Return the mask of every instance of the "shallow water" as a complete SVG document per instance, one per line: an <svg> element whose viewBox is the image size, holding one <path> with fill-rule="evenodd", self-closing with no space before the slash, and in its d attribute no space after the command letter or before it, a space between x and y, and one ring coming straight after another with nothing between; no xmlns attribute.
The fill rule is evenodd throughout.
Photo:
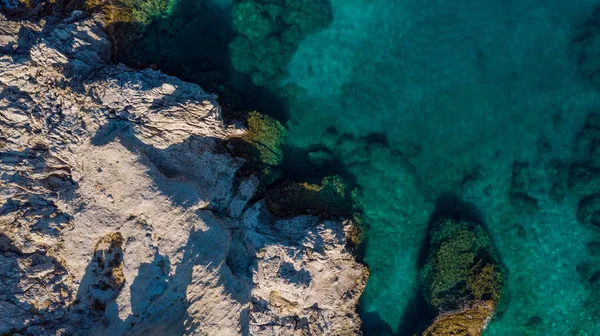
<svg viewBox="0 0 600 336"><path fill-rule="evenodd" d="M558 202L550 200L548 162L556 158L569 162L583 158L573 151L573 138L582 127L585 115L600 108L600 95L577 69L577 63L569 52L576 27L589 18L600 1L534 0L528 1L498 0L419 1L411 0L331 0L333 20L321 29L290 43L284 69L270 81L252 84L252 74L236 71L229 58L233 52L227 46L235 36L230 19L231 1L179 1L180 8L151 25L142 42L148 62L222 94L240 90L244 107L263 109L281 119L289 130L284 155L303 157L309 152L325 152L332 162L321 167L319 163L285 159L288 177L307 178L332 172L332 167L356 185L368 232L363 255L372 272L360 306L366 335L406 334L413 328L418 276L417 261L429 216L439 195L450 192L473 203L481 211L509 273L508 286L510 301L502 316L492 321L484 335L600 335L600 307L591 297L591 290L575 271L578 264L589 260L600 269L600 260L592 260L585 247L588 241L600 241L600 235L575 220L577 199L573 194ZM509 200L513 162L528 162L529 194L538 200L540 211L525 214L512 207ZM248 59L264 67L269 55ZM220 83L231 83L231 88L221 88ZM530 323L535 315L542 323Z"/></svg>

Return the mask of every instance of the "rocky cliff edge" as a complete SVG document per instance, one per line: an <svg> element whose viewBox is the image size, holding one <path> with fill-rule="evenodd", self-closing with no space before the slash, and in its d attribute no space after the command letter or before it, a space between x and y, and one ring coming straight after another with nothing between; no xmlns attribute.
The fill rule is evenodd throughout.
<svg viewBox="0 0 600 336"><path fill-rule="evenodd" d="M74 11L70 18L57 23L12 21L0 15L0 279L0 332L27 335L248 335L347 335L360 333L360 321L355 309L367 277L366 267L356 262L346 245L349 222L320 220L310 215L283 219L270 215L262 201L252 201L258 184L256 177L237 178L236 173L244 160L230 156L222 142L245 131L224 121L215 96L204 92L200 87L152 70L139 71L110 63L110 44L104 32L101 18Z"/></svg>

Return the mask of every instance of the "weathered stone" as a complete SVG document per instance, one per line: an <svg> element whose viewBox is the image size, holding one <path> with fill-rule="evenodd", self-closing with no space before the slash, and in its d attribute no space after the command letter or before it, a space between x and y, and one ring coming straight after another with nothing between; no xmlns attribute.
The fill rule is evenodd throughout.
<svg viewBox="0 0 600 336"><path fill-rule="evenodd" d="M460 218L460 215L449 215L439 214L430 224L427 254L425 262L421 269L421 286L426 300L438 315L423 335L480 335L494 314L502 297L502 289L506 271L502 265L498 255L487 233L481 224L471 218Z"/></svg>
<svg viewBox="0 0 600 336"><path fill-rule="evenodd" d="M262 131L274 124L263 118L249 121L250 132L225 123L215 96L204 92L201 88L153 70L136 71L110 62L110 46L102 18L75 15L63 21L53 20L19 24L2 32L8 36L0 39L0 50L10 50L0 56L0 144L0 228L6 237L0 237L0 288L8 299L0 303L0 333L18 332L29 335L80 335L203 334L213 335L266 334L304 335L308 329L334 335L360 333L360 320L355 309L369 273L346 248L351 223L340 220L324 221L312 216L273 218L262 201L249 203L256 195L256 176L239 174L245 158L234 158L227 151L224 142L233 137L249 139L266 148L264 160L272 164L281 158L272 150L279 145L280 125L271 133ZM269 292L276 292L298 309L288 309L269 299ZM22 38L21 26L27 26L27 38ZM0 14L0 25L9 27L4 17Z"/></svg>

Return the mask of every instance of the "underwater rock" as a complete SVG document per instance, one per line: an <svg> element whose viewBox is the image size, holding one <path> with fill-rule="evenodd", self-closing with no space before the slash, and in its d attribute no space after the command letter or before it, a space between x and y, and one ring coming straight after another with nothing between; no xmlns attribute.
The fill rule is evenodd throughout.
<svg viewBox="0 0 600 336"><path fill-rule="evenodd" d="M528 333L536 333L539 328L543 325L543 321L540 317L536 316L532 316L524 325L525 328Z"/></svg>
<svg viewBox="0 0 600 336"><path fill-rule="evenodd" d="M265 199L270 212L279 217L289 217L304 214L318 215L326 218L341 217L352 217L352 199L351 192L342 179L343 178L336 176L325 177L320 184L299 183L292 181L286 181L272 189L267 191Z"/></svg>
<svg viewBox="0 0 600 336"><path fill-rule="evenodd" d="M589 165L593 167L600 167L600 139L593 139L590 145L589 157L590 157L589 161Z"/></svg>
<svg viewBox="0 0 600 336"><path fill-rule="evenodd" d="M449 312L440 314L431 325L423 334L423 336L470 336L481 335L494 311L494 304L488 301L482 301L480 302L468 302L459 309Z"/></svg>
<svg viewBox="0 0 600 336"><path fill-rule="evenodd" d="M543 137L542 137L538 139L537 143L538 153L543 156L544 155L546 155L552 152L552 147L547 138Z"/></svg>
<svg viewBox="0 0 600 336"><path fill-rule="evenodd" d="M90 13L101 13L104 20L104 25L112 43L112 55L115 60L121 61L129 58L136 53L135 41L139 39L153 20L171 12L176 4L177 0L79 0L82 4L77 7Z"/></svg>
<svg viewBox="0 0 600 336"><path fill-rule="evenodd" d="M596 170L595 168L585 165L573 164L570 169L569 172L568 186L570 190L578 195L588 195L600 191L600 170Z"/></svg>
<svg viewBox="0 0 600 336"><path fill-rule="evenodd" d="M545 171L550 187L548 191L549 193L549 198L555 202L562 202L566 196L567 188L567 183L569 175L569 166L560 160L558 159L552 159L545 165Z"/></svg>
<svg viewBox="0 0 600 336"><path fill-rule="evenodd" d="M598 257L600 256L600 242L590 242L586 244L588 252L591 256Z"/></svg>
<svg viewBox="0 0 600 336"><path fill-rule="evenodd" d="M582 25L580 26L571 43L571 51L575 58L579 68L582 74L587 77L591 84L598 88L600 88L600 18L600 10L596 10L590 19Z"/></svg>
<svg viewBox="0 0 600 336"><path fill-rule="evenodd" d="M286 130L277 120L254 111L248 114L247 123L248 127L247 131L240 136L236 136L230 139L227 145L231 155L244 158L245 162L238 172L239 174L244 175L254 174L258 176L262 186L268 185L277 179L281 173L278 167L282 159L281 147L286 134Z"/></svg>
<svg viewBox="0 0 600 336"><path fill-rule="evenodd" d="M583 156L587 158L584 162L574 162L569 168L568 185L569 190L579 198L577 209L577 220L581 223L596 228L600 228L600 129L600 115L595 113L591 113L587 115L585 123L582 130L576 135L575 140L576 149Z"/></svg>
<svg viewBox="0 0 600 336"><path fill-rule="evenodd" d="M511 194L511 204L523 212L527 213L531 213L538 212L540 209L537 199L525 193L518 192Z"/></svg>
<svg viewBox="0 0 600 336"><path fill-rule="evenodd" d="M576 155L583 158L587 158L592 155L592 144L596 139L600 139L600 114L596 113L589 113L586 117L585 122L581 130L575 135L574 142Z"/></svg>
<svg viewBox="0 0 600 336"><path fill-rule="evenodd" d="M513 170L511 180L510 196L511 204L517 209L526 213L532 213L540 211L537 199L529 194L531 187L535 182L530 175L530 168L528 163L516 162L513 165Z"/></svg>
<svg viewBox="0 0 600 336"><path fill-rule="evenodd" d="M559 202L563 201L566 196L566 190L562 185L557 183L553 183L550 188L549 191L549 198L555 202Z"/></svg>
<svg viewBox="0 0 600 336"><path fill-rule="evenodd" d="M588 225L600 229L600 194L592 194L581 199L578 204L577 211L577 219L580 223Z"/></svg>
<svg viewBox="0 0 600 336"><path fill-rule="evenodd" d="M308 158L310 162L316 166L324 166L333 162L334 160L333 156L330 154L324 151L312 151L308 153Z"/></svg>
<svg viewBox="0 0 600 336"><path fill-rule="evenodd" d="M286 76L286 68L299 44L305 36L327 27L333 19L332 9L329 0L302 0L298 1L280 0L239 0L234 2L232 10L233 22L233 29L237 35L232 41L229 46L232 64L235 70L251 76L253 83L258 86L273 86Z"/></svg>
<svg viewBox="0 0 600 336"><path fill-rule="evenodd" d="M430 225L426 259L420 271L420 280L425 299L431 308L437 312L437 316L423 335L480 335L495 312L502 296L502 289L506 271L487 233L481 224L474 220L450 215L443 215L434 218Z"/></svg>
<svg viewBox="0 0 600 336"><path fill-rule="evenodd" d="M576 266L576 271L579 276L583 282L593 290L595 295L600 295L600 269L598 269L598 265L595 263L590 261L586 261L581 263Z"/></svg>

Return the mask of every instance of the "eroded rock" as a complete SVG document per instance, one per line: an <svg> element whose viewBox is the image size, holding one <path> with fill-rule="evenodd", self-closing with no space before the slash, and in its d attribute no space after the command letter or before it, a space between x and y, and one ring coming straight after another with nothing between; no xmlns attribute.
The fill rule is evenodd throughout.
<svg viewBox="0 0 600 336"><path fill-rule="evenodd" d="M83 334L101 335L194 334L222 335L307 333L320 334L358 333L360 322L355 309L366 281L367 268L357 262L346 246L349 222L320 220L310 216L276 219L269 214L263 201L249 204L259 186L255 174L238 174L245 160L230 156L224 142L233 137L242 137L245 131L225 123L215 96L204 92L201 88L153 70L136 71L110 62L110 44L104 32L105 21L100 17L85 18L76 14L61 22L20 23L2 32L0 49L10 51L0 57L0 165L0 225L5 235L0 239L4 283L0 332L19 332L32 335ZM11 27L0 14L0 26ZM271 145L270 136L262 144Z"/></svg>
<svg viewBox="0 0 600 336"><path fill-rule="evenodd" d="M441 213L433 218L430 224L428 245L426 258L420 272L421 284L425 299L431 308L436 311L437 316L424 333L426 336L456 335L473 336L481 334L498 308L501 299L506 270L501 263L498 254L482 224L472 217L459 214L449 214Z"/></svg>

